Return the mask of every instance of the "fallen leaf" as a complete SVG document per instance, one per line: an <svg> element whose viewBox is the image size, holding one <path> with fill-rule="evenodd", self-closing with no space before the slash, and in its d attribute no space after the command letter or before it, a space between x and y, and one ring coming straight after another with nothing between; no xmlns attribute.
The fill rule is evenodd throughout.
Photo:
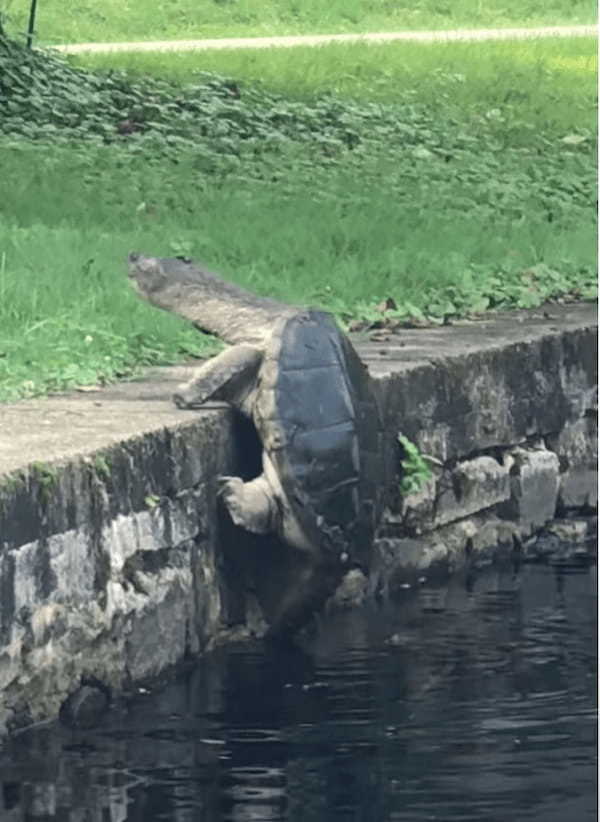
<svg viewBox="0 0 600 822"><path fill-rule="evenodd" d="M124 135L128 135L138 131L142 130L142 126L134 120L130 119L126 119L119 122L116 127L119 134Z"/></svg>
<svg viewBox="0 0 600 822"><path fill-rule="evenodd" d="M378 330L369 335L369 340L376 342L384 342L390 340L390 334L382 330Z"/></svg>
<svg viewBox="0 0 600 822"><path fill-rule="evenodd" d="M376 306L376 310L383 313L389 310L397 310L397 305L393 298L388 297Z"/></svg>

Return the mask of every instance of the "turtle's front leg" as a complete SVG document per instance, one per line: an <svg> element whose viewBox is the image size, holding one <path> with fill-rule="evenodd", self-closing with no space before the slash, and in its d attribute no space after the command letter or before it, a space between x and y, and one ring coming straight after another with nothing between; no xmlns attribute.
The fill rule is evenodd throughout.
<svg viewBox="0 0 600 822"><path fill-rule="evenodd" d="M180 408L193 408L212 398L234 402L237 394L247 392L253 385L263 354L255 347L241 344L226 349L210 359L197 368L191 380L180 386L173 396L174 403Z"/></svg>
<svg viewBox="0 0 600 822"><path fill-rule="evenodd" d="M278 509L271 486L263 474L255 479L247 482L238 477L228 477L224 476L219 478L220 487L219 494L227 507L234 523L239 526L253 533L260 534L266 534L275 530L276 520Z"/></svg>

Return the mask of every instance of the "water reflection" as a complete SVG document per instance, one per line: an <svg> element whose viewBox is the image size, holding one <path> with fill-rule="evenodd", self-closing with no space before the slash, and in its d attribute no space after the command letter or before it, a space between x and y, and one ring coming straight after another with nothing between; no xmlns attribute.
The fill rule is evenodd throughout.
<svg viewBox="0 0 600 822"><path fill-rule="evenodd" d="M142 695L131 705L111 711L100 729L76 732L52 726L21 734L0 755L1 780L0 815L1 822L112 822L296 820L304 822L394 820L497 821L514 820L595 820L596 680L596 568L555 568L526 566L516 574L512 568L494 569L472 580L454 579L449 586L406 591L403 603L342 614L326 622L304 646L270 651L260 644L219 650L161 693Z"/></svg>

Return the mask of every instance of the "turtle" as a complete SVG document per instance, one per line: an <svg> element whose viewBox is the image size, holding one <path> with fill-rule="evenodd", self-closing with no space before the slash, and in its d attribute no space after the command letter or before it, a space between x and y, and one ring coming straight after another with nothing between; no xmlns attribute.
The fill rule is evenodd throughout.
<svg viewBox="0 0 600 822"><path fill-rule="evenodd" d="M187 318L199 329L217 336L230 346L198 367L191 380L177 389L172 399L180 409L198 408L208 400L224 400L253 422L262 446L262 474L248 481L231 475L219 478L219 494L236 525L258 535L274 534L285 545L310 557L311 579L304 594L296 596L294 605L283 609L278 622L291 630L307 611L315 610L350 567L366 567L382 509L385 463L383 429L379 402L366 366L331 314L317 309L298 307L252 294L188 259L147 257L136 253L129 254L129 277L138 294L156 306Z"/></svg>

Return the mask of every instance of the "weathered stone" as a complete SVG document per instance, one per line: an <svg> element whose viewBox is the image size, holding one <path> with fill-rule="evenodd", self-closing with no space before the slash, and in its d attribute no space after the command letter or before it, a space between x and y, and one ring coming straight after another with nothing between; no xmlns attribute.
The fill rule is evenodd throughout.
<svg viewBox="0 0 600 822"><path fill-rule="evenodd" d="M578 566L587 565L595 560L597 551L597 521L591 517L564 520L556 520L550 523L533 537L524 542L524 559L542 560L559 566L574 564Z"/></svg>
<svg viewBox="0 0 600 822"><path fill-rule="evenodd" d="M567 423L559 434L547 438L547 446L558 455L561 469L559 495L559 507L565 509L587 507L596 508L598 499L598 452L597 413L590 412L574 422Z"/></svg>
<svg viewBox="0 0 600 822"><path fill-rule="evenodd" d="M327 610L332 610L358 606L364 602L368 592L369 583L367 578L363 572L359 569L351 569L344 577L335 592L329 600L326 606Z"/></svg>
<svg viewBox="0 0 600 822"><path fill-rule="evenodd" d="M573 545L585 543L590 535L589 521L583 518L582 519L556 520L548 524L546 531L550 534L554 535L563 542Z"/></svg>
<svg viewBox="0 0 600 822"><path fill-rule="evenodd" d="M504 508L503 516L518 523L521 534L526 537L554 518L558 496L559 480L559 460L555 453L540 447L536 449L515 448L510 451L509 458L513 461L510 469L511 477L511 498Z"/></svg>
<svg viewBox="0 0 600 822"><path fill-rule="evenodd" d="M489 512L446 525L417 538L397 538L387 537L376 540L373 563L369 575L370 592L386 595L405 585L415 586L426 571L427 576L452 573L468 564L477 564L488 561L492 552L502 546L512 548L517 529L514 524L500 519L494 514Z"/></svg>
<svg viewBox="0 0 600 822"><path fill-rule="evenodd" d="M459 463L446 479L437 498L433 524L436 527L461 519L494 506L509 499L511 491L508 468L491 457L483 456ZM438 488L442 483L438 482Z"/></svg>
<svg viewBox="0 0 600 822"><path fill-rule="evenodd" d="M570 469L560 477L559 504L561 509L577 509L585 506L591 509L598 509L598 469Z"/></svg>
<svg viewBox="0 0 600 822"><path fill-rule="evenodd" d="M436 469L432 476L425 481L419 490L403 496L399 493L395 495L396 498L393 503L384 513L383 521L384 525L399 526L402 530L417 535L432 527L433 522L438 482L443 472Z"/></svg>
<svg viewBox="0 0 600 822"><path fill-rule="evenodd" d="M222 614L219 586L215 585L214 551L200 550L197 542L210 506L202 489L192 489L173 501L163 501L160 506L117 518L105 526L91 541L88 529L71 530L0 554L0 564L8 573L1 582L10 581L10 597L0 605L5 627L0 644L0 685L5 701L0 703L0 717L26 697L32 706L31 721L57 712L73 679L91 675L120 689L126 682L154 675L181 660L190 651L198 651L216 630ZM169 540L191 536L176 548L169 548ZM92 656L85 653L87 647L95 648ZM218 539L218 531L213 528L214 540ZM202 601L202 614L196 613Z"/></svg>
<svg viewBox="0 0 600 822"><path fill-rule="evenodd" d="M401 525L403 530L418 536L423 533L470 516L504 502L510 498L511 490L508 466L489 456L483 456L460 462L450 470L435 469L433 474L418 491L400 498L395 510L388 509L384 516L384 523Z"/></svg>
<svg viewBox="0 0 600 822"><path fill-rule="evenodd" d="M192 576L188 569L168 567L157 574L143 574L138 593L130 591L124 597L130 604L119 609L121 613L129 611L131 615L123 627L125 635L125 658L128 675L133 682L154 677L186 656L187 638L192 622L191 608L193 604Z"/></svg>
<svg viewBox="0 0 600 822"><path fill-rule="evenodd" d="M576 419L592 406L597 385L597 333L595 308L581 306L577 312L586 326L573 328L573 333L557 333L567 315L575 319L568 308L552 307L552 318L547 319L541 312L509 312L461 327L401 331L397 342L359 346L359 353L366 360L373 375L380 378L380 391L390 429L402 432L424 452L444 462L490 449L523 442L529 437L546 435L560 430L567 419Z"/></svg>

